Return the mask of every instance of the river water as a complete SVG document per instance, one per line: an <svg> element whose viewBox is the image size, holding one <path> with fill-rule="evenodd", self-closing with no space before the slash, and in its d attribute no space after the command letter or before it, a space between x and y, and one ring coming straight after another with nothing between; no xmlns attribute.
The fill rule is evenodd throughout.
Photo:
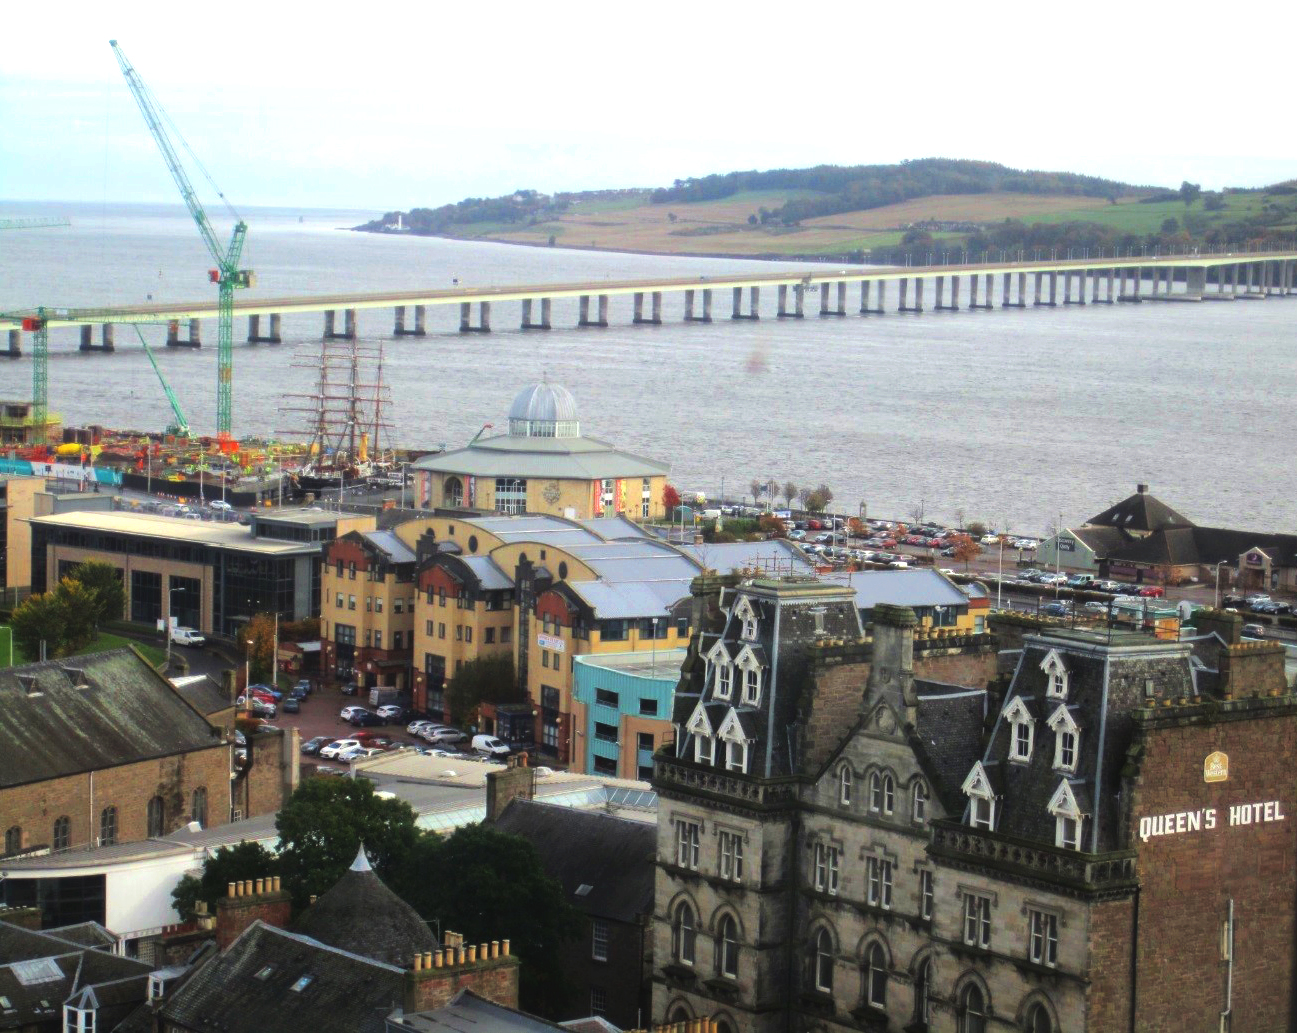
<svg viewBox="0 0 1297 1033"><path fill-rule="evenodd" d="M391 339L391 310L360 311L361 336L383 343L397 445L462 445L487 421L502 429L513 394L542 375L566 385L577 398L584 433L669 462L681 488L738 495L754 478L830 485L841 511L903 517L921 504L930 518L978 520L1024 533L1041 533L1060 519L1073 526L1147 482L1159 497L1200 523L1279 532L1297 526L1297 470L1289 455L1297 434L1297 369L1293 345L1297 298L1213 304L1145 304L822 318L811 294L805 320L774 319L775 291L766 290L760 322L729 321L729 292L716 292L713 324L683 323L681 296L665 296L663 326L630 326L631 298L612 298L608 329L576 329L576 303L555 302L551 332L520 332L517 303L495 304L490 335L458 335L458 309L430 308L427 338ZM778 268L767 263L574 251L355 233L343 230L379 213L253 208L245 257L263 296L424 287L577 281ZM207 297L208 259L182 207L2 203L0 217L67 214L72 228L4 231L0 240L0 309L175 301ZM51 332L50 405L70 424L160 428L171 418L166 399L130 327L117 327L115 355L80 354L75 329ZM245 345L246 320L236 321L235 434L268 434L283 427L282 395L305 387L308 375L292 364L318 349L321 315L284 317L282 346ZM216 326L208 320L201 351L157 349L159 361L196 431L214 430ZM0 361L0 398L28 397L32 367L27 359ZM143 328L151 344L163 341L163 327ZM217 221L217 236L228 239L228 222Z"/></svg>

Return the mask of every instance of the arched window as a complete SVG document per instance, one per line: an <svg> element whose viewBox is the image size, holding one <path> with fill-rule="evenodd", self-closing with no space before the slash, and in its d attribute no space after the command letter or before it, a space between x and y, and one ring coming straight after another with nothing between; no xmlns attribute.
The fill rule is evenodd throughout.
<svg viewBox="0 0 1297 1033"><path fill-rule="evenodd" d="M451 476L444 481L443 490L444 504L449 507L459 508L463 506L463 482L457 477Z"/></svg>
<svg viewBox="0 0 1297 1033"><path fill-rule="evenodd" d="M22 847L22 830L20 826L14 826L7 829L5 835L5 844L4 849L6 854L10 854L18 852Z"/></svg>
<svg viewBox="0 0 1297 1033"><path fill-rule="evenodd" d="M1049 1014L1044 1004L1037 1002L1031 1005L1027 1013L1025 1028L1026 1033L1053 1033L1053 1025Z"/></svg>
<svg viewBox="0 0 1297 1033"><path fill-rule="evenodd" d="M871 776L870 783L871 796L869 808L873 811L890 815L894 811L895 801L895 782L893 776L889 773L874 772Z"/></svg>
<svg viewBox="0 0 1297 1033"><path fill-rule="evenodd" d="M816 990L829 993L833 991L834 957L832 939L827 929L821 928L815 935L812 942L811 962L813 983Z"/></svg>
<svg viewBox="0 0 1297 1033"><path fill-rule="evenodd" d="M67 815L56 818L53 828L53 841L52 845L54 850L65 850L70 848L70 819Z"/></svg>
<svg viewBox="0 0 1297 1033"><path fill-rule="evenodd" d="M688 1023L690 1020L690 1016L687 1010L682 1005L678 1005L668 1013L668 1023L672 1025L682 1023Z"/></svg>
<svg viewBox="0 0 1297 1033"><path fill-rule="evenodd" d="M930 1013L929 1000L933 979L932 962L930 957L924 959L919 965L915 975L914 984L914 1018L916 1025L926 1026L930 1020Z"/></svg>
<svg viewBox="0 0 1297 1033"><path fill-rule="evenodd" d="M885 1010L888 974L885 952L880 944L874 943L868 949L866 955L866 965L865 982L866 1002L869 1006Z"/></svg>
<svg viewBox="0 0 1297 1033"><path fill-rule="evenodd" d="M853 783L853 772L849 764L843 764L839 772L839 801L840 805L845 807L850 806L851 802Z"/></svg>
<svg viewBox="0 0 1297 1033"><path fill-rule="evenodd" d="M100 822L99 845L111 845L116 843L117 837L117 810L115 806L108 806L101 811Z"/></svg>
<svg viewBox="0 0 1297 1033"><path fill-rule="evenodd" d="M673 954L678 963L691 966L695 963L696 925L693 909L687 902L682 902L677 908L673 925Z"/></svg>
<svg viewBox="0 0 1297 1033"><path fill-rule="evenodd" d="M719 974L725 978L738 979L738 929L736 920L730 915L726 914L720 920L717 937L717 969Z"/></svg>
<svg viewBox="0 0 1297 1033"><path fill-rule="evenodd" d="M959 1033L986 1033L987 1008L984 995L980 987L975 983L970 983L963 989L959 999Z"/></svg>
<svg viewBox="0 0 1297 1033"><path fill-rule="evenodd" d="M912 821L917 824L926 824L927 812L927 807L929 796L926 784L921 780L914 783L912 790Z"/></svg>
<svg viewBox="0 0 1297 1033"><path fill-rule="evenodd" d="M729 1020L724 1018L714 1019L714 1027L715 1033L735 1033L735 1028Z"/></svg>
<svg viewBox="0 0 1297 1033"><path fill-rule="evenodd" d="M159 837L165 834L165 806L161 797L156 795L147 802L147 836L152 837Z"/></svg>
<svg viewBox="0 0 1297 1033"><path fill-rule="evenodd" d="M192 792L191 819L205 827L207 823L207 791L205 787L198 787Z"/></svg>

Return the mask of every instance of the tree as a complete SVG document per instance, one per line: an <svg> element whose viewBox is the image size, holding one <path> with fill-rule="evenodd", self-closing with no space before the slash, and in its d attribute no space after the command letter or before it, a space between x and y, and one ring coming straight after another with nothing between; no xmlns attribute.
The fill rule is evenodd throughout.
<svg viewBox="0 0 1297 1033"><path fill-rule="evenodd" d="M1188 182L1190 181L1183 181L1179 189L1179 193L1186 206L1192 203L1201 193L1201 185Z"/></svg>
<svg viewBox="0 0 1297 1033"><path fill-rule="evenodd" d="M64 629L63 651L69 654L81 651L87 647L95 637L95 617L98 605L98 596L70 575L61 579L53 594L62 614Z"/></svg>
<svg viewBox="0 0 1297 1033"><path fill-rule="evenodd" d="M1222 192L1212 192L1205 195L1203 199L1203 209L1207 211L1218 211L1226 208L1226 203Z"/></svg>
<svg viewBox="0 0 1297 1033"><path fill-rule="evenodd" d="M580 935L580 914L565 900L560 884L547 875L532 843L483 824L460 827L446 840L431 845L421 840L410 856L418 861L418 871L409 873L413 891L407 899L422 916L438 918L441 928L463 933L470 944L509 936L512 950L521 960L521 1007L537 1015L556 1015L571 995L558 947Z"/></svg>
<svg viewBox="0 0 1297 1033"><path fill-rule="evenodd" d="M447 685L446 696L452 723L459 725L467 722L482 702L502 703L525 702L525 692L518 687L512 656L508 654L480 656L464 663L454 674Z"/></svg>
<svg viewBox="0 0 1297 1033"><path fill-rule="evenodd" d="M769 513L760 517L758 526L766 538L787 538L787 526L783 520Z"/></svg>
<svg viewBox="0 0 1297 1033"><path fill-rule="evenodd" d="M172 891L173 903L182 920L187 921L195 917L197 901L205 901L211 913L218 900L226 896L229 883L256 879L279 874L279 858L256 841L246 841L231 847L221 847L213 854L204 859L200 877L186 874Z"/></svg>
<svg viewBox="0 0 1297 1033"><path fill-rule="evenodd" d="M964 563L966 571L974 558L982 552L981 545L968 534L956 535L952 544L954 549L953 558Z"/></svg>
<svg viewBox="0 0 1297 1033"><path fill-rule="evenodd" d="M961 507L955 510L954 514L957 528L963 531L964 527L966 514L964 509Z"/></svg>
<svg viewBox="0 0 1297 1033"><path fill-rule="evenodd" d="M813 512L822 512L827 509L834 497L832 490L822 482L818 487L806 493L802 496L805 508Z"/></svg>
<svg viewBox="0 0 1297 1033"><path fill-rule="evenodd" d="M1179 230L1179 221L1174 217L1168 217L1161 223L1161 233L1171 235L1176 234Z"/></svg>
<svg viewBox="0 0 1297 1033"><path fill-rule="evenodd" d="M762 481L754 478L750 483L749 488L754 500L754 505L758 502L760 498L765 492L766 486Z"/></svg>
<svg viewBox="0 0 1297 1033"><path fill-rule="evenodd" d="M983 537L988 533L986 525L980 521L970 521L964 529L971 536L975 538L979 538Z"/></svg>
<svg viewBox="0 0 1297 1033"><path fill-rule="evenodd" d="M787 506L791 507L793 500L798 496L798 489L795 483L790 480L784 483L782 491Z"/></svg>
<svg viewBox="0 0 1297 1033"><path fill-rule="evenodd" d="M662 501L665 510L669 518L681 504L681 497L677 489L669 483L665 483L663 490Z"/></svg>
<svg viewBox="0 0 1297 1033"><path fill-rule="evenodd" d="M53 593L31 596L14 610L10 621L16 648L33 661L40 659L42 641L45 646L45 656L50 657L60 656L66 640L65 617L62 605Z"/></svg>
<svg viewBox="0 0 1297 1033"><path fill-rule="evenodd" d="M322 894L334 885L352 863L362 842L373 866L382 877L401 868L418 837L414 812L405 801L376 797L373 783L366 779L339 778L331 779L311 778L302 783L279 812L275 822L280 839L280 872L286 889L292 893L296 907L306 906L311 896Z"/></svg>
<svg viewBox="0 0 1297 1033"><path fill-rule="evenodd" d="M251 682L259 682L270 676L274 659L275 637L275 620L273 615L262 613L252 617L238 631L237 640L241 653L249 662L249 678Z"/></svg>
<svg viewBox="0 0 1297 1033"><path fill-rule="evenodd" d="M93 622L96 627L104 622L122 620L125 608L125 595L122 569L99 560L88 560L77 565L70 574L95 596Z"/></svg>
<svg viewBox="0 0 1297 1033"><path fill-rule="evenodd" d="M914 524L922 524L924 520L925 510L925 501L921 500L910 508L909 514Z"/></svg>

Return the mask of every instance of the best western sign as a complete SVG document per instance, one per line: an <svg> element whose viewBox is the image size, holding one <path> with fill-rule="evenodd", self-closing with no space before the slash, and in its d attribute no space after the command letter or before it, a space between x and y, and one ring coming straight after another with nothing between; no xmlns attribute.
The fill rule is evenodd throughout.
<svg viewBox="0 0 1297 1033"><path fill-rule="evenodd" d="M1154 837L1190 833L1215 829L1218 823L1218 811L1215 807L1196 810L1140 817L1138 837L1144 842ZM1228 827L1236 827L1287 820L1279 800L1232 805L1228 809ZM1229 773L1229 757L1224 752L1216 751L1205 757L1203 767L1203 778L1206 783L1227 782Z"/></svg>

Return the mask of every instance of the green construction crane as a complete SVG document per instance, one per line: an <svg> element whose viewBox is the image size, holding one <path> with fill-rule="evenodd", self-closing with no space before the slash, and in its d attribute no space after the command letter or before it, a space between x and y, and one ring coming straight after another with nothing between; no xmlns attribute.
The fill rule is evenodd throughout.
<svg viewBox="0 0 1297 1033"><path fill-rule="evenodd" d="M209 271L209 279L218 284L218 315L217 434L219 440L226 441L232 438L233 308L235 289L254 286L255 278L251 271L238 269L247 229L246 224L234 213L237 220L228 246L222 247L173 147L164 125L165 115L134 68L123 54L116 41L112 40L110 44L137 104L209 252L218 267Z"/></svg>
<svg viewBox="0 0 1297 1033"><path fill-rule="evenodd" d="M161 370L152 351L144 337L138 325L132 324L148 358L154 370L157 375L175 416L175 422L167 428L167 432L177 437L190 438L192 434L190 427L176 396Z"/></svg>

